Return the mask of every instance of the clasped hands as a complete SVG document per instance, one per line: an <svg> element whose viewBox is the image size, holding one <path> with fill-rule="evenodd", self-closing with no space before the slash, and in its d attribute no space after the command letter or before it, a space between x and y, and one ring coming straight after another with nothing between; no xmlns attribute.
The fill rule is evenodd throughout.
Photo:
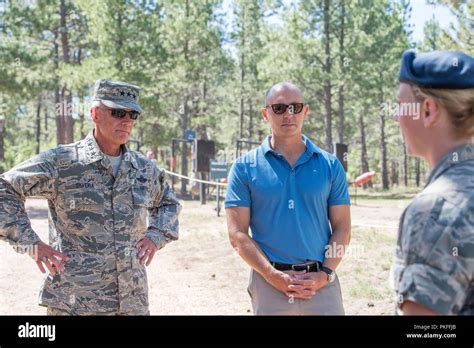
<svg viewBox="0 0 474 348"><path fill-rule="evenodd" d="M271 285L291 298L298 298L308 300L312 298L316 293L319 290L328 284L327 274L321 271L317 272L297 271L283 271L273 270L270 276L266 279Z"/></svg>

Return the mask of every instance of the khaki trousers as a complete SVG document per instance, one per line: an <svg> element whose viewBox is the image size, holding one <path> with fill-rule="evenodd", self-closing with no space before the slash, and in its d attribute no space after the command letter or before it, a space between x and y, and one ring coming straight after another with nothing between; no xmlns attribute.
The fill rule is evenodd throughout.
<svg viewBox="0 0 474 348"><path fill-rule="evenodd" d="M290 298L266 282L264 278L257 272L252 270L250 276L248 289L251 299L254 315L344 315L342 296L339 280L337 276L334 282L328 284L321 289L309 300Z"/></svg>

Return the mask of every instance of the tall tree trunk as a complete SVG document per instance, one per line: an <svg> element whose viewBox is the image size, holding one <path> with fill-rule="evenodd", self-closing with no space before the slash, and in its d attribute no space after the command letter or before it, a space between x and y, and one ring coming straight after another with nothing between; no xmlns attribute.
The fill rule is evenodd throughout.
<svg viewBox="0 0 474 348"><path fill-rule="evenodd" d="M38 154L40 153L41 133L41 110L42 104L41 99L41 95L39 95L37 103L36 118L36 127L35 131L36 135L36 154Z"/></svg>
<svg viewBox="0 0 474 348"><path fill-rule="evenodd" d="M424 163L425 162L420 161L420 184L424 183L424 182L426 178L426 167Z"/></svg>
<svg viewBox="0 0 474 348"><path fill-rule="evenodd" d="M43 107L44 123L44 142L47 142L48 140L48 108L47 103L44 103ZM49 94L48 95L49 97Z"/></svg>
<svg viewBox="0 0 474 348"><path fill-rule="evenodd" d="M62 116L64 119L64 132L63 130L64 138L64 143L66 144L74 142L74 120L72 116L72 94L70 90L68 90L65 84L62 89L61 97L62 95L63 112Z"/></svg>
<svg viewBox="0 0 474 348"><path fill-rule="evenodd" d="M6 131L5 130L6 126L5 125L5 119L0 118L0 173L3 173L4 170L2 162L5 160L4 149L4 139Z"/></svg>
<svg viewBox="0 0 474 348"><path fill-rule="evenodd" d="M366 173L366 172L370 171L369 166L367 150L366 137L365 130L365 126L363 118L363 110L359 115L359 126L361 145L361 167L362 173ZM372 188L372 183L370 180L368 183L364 184L364 190L368 187Z"/></svg>
<svg viewBox="0 0 474 348"><path fill-rule="evenodd" d="M391 181L392 185L399 185L399 183L398 176L399 178L398 171L398 162L396 161L391 161Z"/></svg>
<svg viewBox="0 0 474 348"><path fill-rule="evenodd" d="M253 116L254 118L253 111L253 104L251 98L248 99L249 109L249 128L248 137L252 142L253 134Z"/></svg>
<svg viewBox="0 0 474 348"><path fill-rule="evenodd" d="M162 150L160 154L163 156L161 156L159 157L157 145L153 144L150 148L150 150L151 150L153 154L155 159L158 160L162 160L164 158L162 153L163 152Z"/></svg>
<svg viewBox="0 0 474 348"><path fill-rule="evenodd" d="M245 90L244 86L245 80L245 52L244 54L245 48L245 25L243 20L242 23L242 34L241 32L242 41L240 63L240 102L239 119L240 125L239 138L241 139L243 138L244 118L244 98Z"/></svg>
<svg viewBox="0 0 474 348"><path fill-rule="evenodd" d="M82 140L86 136L84 128L85 124L85 122L84 107L80 107L79 113L78 118L79 116L80 137ZM78 95L81 105L84 106L85 99L84 98L84 87L82 87L79 91ZM79 48L77 56L77 59L76 64L81 66L82 62L82 50L83 49Z"/></svg>
<svg viewBox="0 0 474 348"><path fill-rule="evenodd" d="M189 112L188 107L188 92L187 90L184 99L184 104L181 123L182 129L183 138L185 138L185 133L188 127ZM187 149L187 144L183 142L182 144L181 159L181 175L188 176ZM188 81L189 57L189 39L187 35L184 44L184 50L185 66L186 70L185 77L186 81ZM181 179L181 195L184 196L187 190L187 183L186 179ZM190 15L189 0L186 0L186 19L188 19Z"/></svg>
<svg viewBox="0 0 474 348"><path fill-rule="evenodd" d="M67 29L67 14L66 9L65 0L60 0L60 25L61 39L61 43L63 55L63 59L64 63L69 64L70 61L69 56L68 32Z"/></svg>
<svg viewBox="0 0 474 348"><path fill-rule="evenodd" d="M117 35L115 38L115 52L118 54L122 52L123 46L123 41L124 41L122 36L123 30L123 17L124 11L119 10L117 14L116 13L117 19L116 23L117 27L117 32L116 30ZM115 60L115 68L119 71L117 72L122 73L124 69L124 60L120 58Z"/></svg>
<svg viewBox="0 0 474 348"><path fill-rule="evenodd" d="M56 134L57 144L61 144L64 143L63 138L63 134L62 130L64 129L63 120L61 116L62 112L62 104L60 94L59 77L56 72L58 71L59 67L59 46L57 42L58 38L58 33L56 29L54 32L55 39L54 42L54 54L55 76L54 107L54 112L56 124Z"/></svg>
<svg viewBox="0 0 474 348"><path fill-rule="evenodd" d="M339 143L343 144L344 142L344 136L345 126L344 121L345 123L344 117L345 119L344 112L344 86L340 86L339 88L338 95L339 95L338 102L339 106L338 111L338 139Z"/></svg>
<svg viewBox="0 0 474 348"><path fill-rule="evenodd" d="M202 89L202 94L203 100L201 112L202 115L206 115L207 113L207 91L208 93L207 84L207 76L204 76L204 79Z"/></svg>
<svg viewBox="0 0 474 348"><path fill-rule="evenodd" d="M332 102L332 90L331 81L328 77L324 84L324 93L325 115L325 140L326 150L331 153L333 152L332 127L332 112L331 108ZM330 76L331 70L331 63L330 40L330 0L324 0L324 30L325 52L325 57L326 59L324 69L326 73L326 76Z"/></svg>
<svg viewBox="0 0 474 348"><path fill-rule="evenodd" d="M380 140L379 144L380 148L380 162L382 178L382 187L385 191L389 189L388 173L387 162L387 149L385 135L385 113L382 107L379 111L380 127ZM380 105L383 105L384 99L383 93L381 90L380 99Z"/></svg>
<svg viewBox="0 0 474 348"><path fill-rule="evenodd" d="M85 129L85 118L84 111L83 107L81 107L78 115L79 119L80 135L81 139L85 138L86 134ZM81 93L80 97L81 103L84 103L84 95Z"/></svg>
<svg viewBox="0 0 474 348"><path fill-rule="evenodd" d="M419 187L420 185L420 158L416 157L418 158L415 158L415 166L416 182L416 186Z"/></svg>
<svg viewBox="0 0 474 348"><path fill-rule="evenodd" d="M182 144L181 159L181 175L186 176L188 176L187 149L187 143L183 142ZM185 97L184 102L184 108L182 116L182 122L183 138L185 138L185 132L188 126L188 99L189 98ZM182 179L181 182L181 195L185 196L187 188L187 183L186 179Z"/></svg>
<svg viewBox="0 0 474 348"><path fill-rule="evenodd" d="M406 145L405 139L403 139L403 164L404 182L404 186L407 187L408 185L408 159Z"/></svg>
<svg viewBox="0 0 474 348"><path fill-rule="evenodd" d="M59 117L61 120L59 121L60 129L58 130L59 136L58 143L61 144L69 143L73 142L73 121L71 112L72 96L66 85L61 86L60 105L60 113ZM59 12L60 18L60 33L61 45L63 56L63 61L66 65L70 63L68 38L67 19L67 14L65 0L60 0Z"/></svg>
<svg viewBox="0 0 474 348"><path fill-rule="evenodd" d="M62 144L64 143L62 130L64 129L63 120L61 116L61 111L62 105L60 96L60 92L59 85L56 85L55 90L55 105L56 127L56 132L57 144Z"/></svg>
<svg viewBox="0 0 474 348"><path fill-rule="evenodd" d="M339 94L338 103L339 104L338 111L338 137L339 143L343 144L344 142L345 121L344 108L344 77L341 82L341 86L339 87L338 96ZM344 1L341 1L341 23L339 41L340 56L340 60L342 75L345 76L344 61L344 44L345 34L344 30L345 20L345 5Z"/></svg>

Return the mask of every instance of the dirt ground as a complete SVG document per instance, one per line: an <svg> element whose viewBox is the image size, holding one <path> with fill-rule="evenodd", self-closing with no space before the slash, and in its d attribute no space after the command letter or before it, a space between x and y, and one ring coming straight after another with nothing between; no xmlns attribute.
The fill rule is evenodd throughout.
<svg viewBox="0 0 474 348"><path fill-rule="evenodd" d="M251 315L251 305L246 289L248 281L249 268L234 251L228 242L224 210L217 218L214 201L202 206L197 201L183 201L184 208L180 217L181 229L181 239L168 245L158 253L148 269L150 292L150 312L155 315ZM395 243L398 219L409 200L388 200L358 199L357 204L351 207L353 225L351 247L337 271L340 279L346 313L355 315L394 314L394 297L388 282L390 267ZM8 244L1 242L0 247L0 315L45 315L45 309L37 305L38 293L43 277L36 265L28 256L16 254ZM33 229L39 234L43 241L47 241L48 228L46 200L28 199L27 210L32 222Z"/></svg>

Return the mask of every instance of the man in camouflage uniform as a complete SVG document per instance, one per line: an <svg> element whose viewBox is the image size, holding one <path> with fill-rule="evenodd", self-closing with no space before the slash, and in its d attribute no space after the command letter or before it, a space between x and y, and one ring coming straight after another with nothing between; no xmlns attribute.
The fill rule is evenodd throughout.
<svg viewBox="0 0 474 348"><path fill-rule="evenodd" d="M125 147L134 122L143 110L138 104L139 88L130 84L99 79L94 86L94 99L90 113L95 124L94 130L81 141L49 150L19 165L0 176L0 239L5 240L14 246L22 248L33 246L35 261L44 274L46 267L49 272L41 289L39 303L48 307L48 314L67 315L148 315L148 287L145 266L150 264L155 252L171 241L178 239L178 215L181 206L165 180L163 172L144 156ZM24 207L25 198L32 196L47 198L49 206L50 246L42 242L32 229Z"/></svg>
<svg viewBox="0 0 474 348"><path fill-rule="evenodd" d="M474 58L460 52L431 52L422 55L410 50L403 54L400 75L399 103L421 103L419 115L399 114L397 118L406 142L408 154L425 158L432 169L424 189L405 210L401 218L396 253L392 269L392 284L397 294L397 313L408 315L442 314L447 315L474 315L474 145L470 142L473 136L474 74Z"/></svg>

